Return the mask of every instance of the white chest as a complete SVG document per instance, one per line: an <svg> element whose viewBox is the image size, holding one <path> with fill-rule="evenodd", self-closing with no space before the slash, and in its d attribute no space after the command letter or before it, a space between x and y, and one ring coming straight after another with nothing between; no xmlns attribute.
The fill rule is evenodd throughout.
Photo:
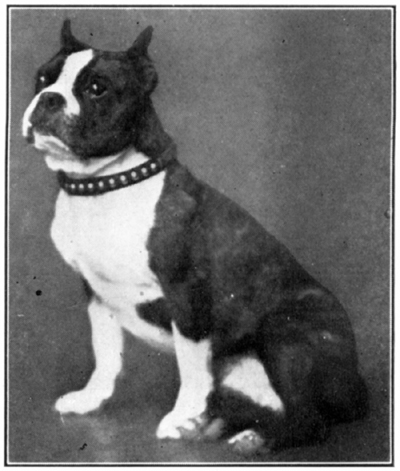
<svg viewBox="0 0 400 471"><path fill-rule="evenodd" d="M164 296L156 276L149 267L149 255L147 247L150 232L154 224L156 205L161 195L165 174L161 173L139 184L99 196L91 197L70 196L62 191L57 200L55 216L51 231L53 241L66 262L70 265L86 279L95 293L121 321L127 328L140 337L151 337L141 321L136 315L135 305L150 301Z"/></svg>

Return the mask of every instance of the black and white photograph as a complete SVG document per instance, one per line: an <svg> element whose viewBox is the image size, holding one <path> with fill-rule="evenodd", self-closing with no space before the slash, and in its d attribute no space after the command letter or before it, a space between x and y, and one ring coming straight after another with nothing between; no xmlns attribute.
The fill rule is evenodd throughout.
<svg viewBox="0 0 400 471"><path fill-rule="evenodd" d="M377 465L393 464L393 262L395 86L395 7L387 6L96 6L14 6L7 7L6 281L5 465L22 465Z"/></svg>

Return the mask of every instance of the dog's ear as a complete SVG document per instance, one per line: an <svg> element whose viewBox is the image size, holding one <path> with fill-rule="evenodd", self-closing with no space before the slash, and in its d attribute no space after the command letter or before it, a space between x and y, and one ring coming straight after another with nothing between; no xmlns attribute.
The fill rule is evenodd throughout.
<svg viewBox="0 0 400 471"><path fill-rule="evenodd" d="M152 38L153 28L152 26L148 26L145 30L142 31L136 39L132 46L127 50L128 56L147 56L147 50Z"/></svg>
<svg viewBox="0 0 400 471"><path fill-rule="evenodd" d="M144 59L138 67L139 73L141 80L141 84L145 93L149 94L156 88L158 81L158 75L150 59Z"/></svg>
<svg viewBox="0 0 400 471"><path fill-rule="evenodd" d="M68 53L77 52L88 48L88 46L75 38L71 31L71 21L68 19L66 19L63 24L61 31L61 45L64 50Z"/></svg>
<svg viewBox="0 0 400 471"><path fill-rule="evenodd" d="M148 55L148 47L152 38L153 28L154 27L150 26L143 31L142 31L133 44L128 50L127 53L128 57L136 64L136 69L139 75L141 84L145 93L150 94L156 87L158 80L158 76L153 64Z"/></svg>

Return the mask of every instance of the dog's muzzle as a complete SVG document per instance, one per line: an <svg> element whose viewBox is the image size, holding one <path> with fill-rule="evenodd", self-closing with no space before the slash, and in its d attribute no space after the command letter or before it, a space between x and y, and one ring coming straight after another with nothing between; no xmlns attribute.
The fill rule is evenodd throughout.
<svg viewBox="0 0 400 471"><path fill-rule="evenodd" d="M55 134L56 128L56 123L59 119L66 105L66 100L60 93L54 92L42 92L31 105L32 109L24 119L23 134L29 144L34 143L34 131L45 134Z"/></svg>
<svg viewBox="0 0 400 471"><path fill-rule="evenodd" d="M61 112L66 105L66 101L64 97L60 94L55 92L45 92L40 95L39 99L34 109L30 118L30 122L33 127L40 129L44 125L46 125L53 120L55 116Z"/></svg>

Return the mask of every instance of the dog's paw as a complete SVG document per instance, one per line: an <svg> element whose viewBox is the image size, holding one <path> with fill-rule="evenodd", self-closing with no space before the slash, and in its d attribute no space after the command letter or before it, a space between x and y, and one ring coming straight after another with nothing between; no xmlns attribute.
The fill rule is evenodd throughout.
<svg viewBox="0 0 400 471"><path fill-rule="evenodd" d="M228 440L229 445L231 445L234 451L243 454L251 454L261 449L265 443L265 439L258 433L252 429L248 429L241 432L237 434Z"/></svg>
<svg viewBox="0 0 400 471"><path fill-rule="evenodd" d="M157 438L162 439L200 439L203 435L203 431L208 424L208 421L205 413L199 415L194 417L186 417L179 414L173 410L163 418L158 427L156 434Z"/></svg>
<svg viewBox="0 0 400 471"><path fill-rule="evenodd" d="M98 409L104 400L108 398L100 391L96 391L85 389L84 390L72 392L60 397L55 404L55 409L62 414L72 413L79 414L85 414Z"/></svg>

